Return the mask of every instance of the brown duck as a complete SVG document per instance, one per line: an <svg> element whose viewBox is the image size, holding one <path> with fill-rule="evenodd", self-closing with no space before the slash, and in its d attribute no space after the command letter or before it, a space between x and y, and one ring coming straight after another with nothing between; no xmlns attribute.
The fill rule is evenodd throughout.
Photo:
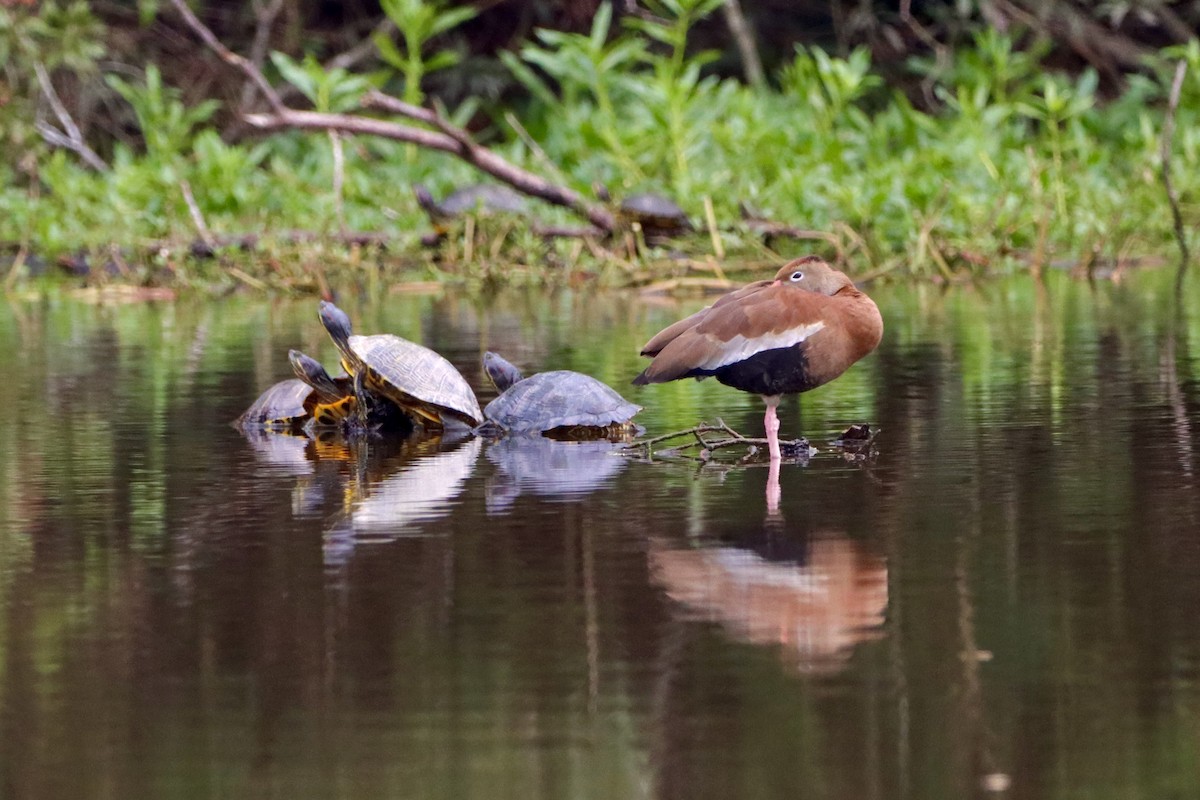
<svg viewBox="0 0 1200 800"><path fill-rule="evenodd" d="M765 425L772 464L780 460L776 409L782 395L808 391L831 381L877 347L884 326L877 305L846 276L816 256L809 256L786 263L772 280L758 281L725 295L707 307L659 332L640 351L654 360L632 383L642 385L692 377L699 379L712 376L727 386L761 395L766 403Z"/></svg>

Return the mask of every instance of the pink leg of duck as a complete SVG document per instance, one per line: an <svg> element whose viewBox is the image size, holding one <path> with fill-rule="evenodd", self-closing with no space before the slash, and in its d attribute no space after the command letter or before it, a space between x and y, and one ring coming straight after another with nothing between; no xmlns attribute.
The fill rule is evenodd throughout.
<svg viewBox="0 0 1200 800"><path fill-rule="evenodd" d="M778 463L781 459L781 453L778 438L780 424L777 417L776 409L780 401L780 395L763 397L766 404L766 411L764 423L771 463Z"/></svg>

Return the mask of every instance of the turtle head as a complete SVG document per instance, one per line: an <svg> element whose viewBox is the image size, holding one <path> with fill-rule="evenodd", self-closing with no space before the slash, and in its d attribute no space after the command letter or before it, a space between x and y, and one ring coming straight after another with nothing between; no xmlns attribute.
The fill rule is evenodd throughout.
<svg viewBox="0 0 1200 800"><path fill-rule="evenodd" d="M413 184L413 191L419 206L428 214L432 216L437 215L440 211L436 202L427 187L422 184Z"/></svg>
<svg viewBox="0 0 1200 800"><path fill-rule="evenodd" d="M349 348L349 339L352 334L352 325L347 314L331 302L322 300L319 305L319 314L320 320L338 349L345 354Z"/></svg>
<svg viewBox="0 0 1200 800"><path fill-rule="evenodd" d="M514 384L523 379L523 375L518 368L496 353L488 350L484 357L484 368L490 380L499 392L503 392Z"/></svg>
<svg viewBox="0 0 1200 800"><path fill-rule="evenodd" d="M289 350L288 357L294 373L297 377L315 390L328 401L340 399L343 393L322 365L315 359L297 350Z"/></svg>

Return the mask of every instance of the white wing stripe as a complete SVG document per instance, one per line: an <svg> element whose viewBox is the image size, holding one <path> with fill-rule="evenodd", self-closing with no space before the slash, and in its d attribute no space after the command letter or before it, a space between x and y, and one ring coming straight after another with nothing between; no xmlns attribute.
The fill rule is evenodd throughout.
<svg viewBox="0 0 1200 800"><path fill-rule="evenodd" d="M713 370L739 362L763 351L794 346L804 341L825 327L823 320L814 323L776 333L769 333L760 337L748 338L739 334L728 342L716 353L704 362L697 365L700 369Z"/></svg>

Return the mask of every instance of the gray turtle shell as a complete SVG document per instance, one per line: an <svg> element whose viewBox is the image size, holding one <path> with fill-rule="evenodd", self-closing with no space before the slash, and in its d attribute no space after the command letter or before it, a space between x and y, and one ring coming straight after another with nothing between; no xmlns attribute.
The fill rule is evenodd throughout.
<svg viewBox="0 0 1200 800"><path fill-rule="evenodd" d="M523 213L527 207L525 197L508 187L496 184L478 184L465 187L448 195L438 206L439 212L450 216L481 211L490 212Z"/></svg>
<svg viewBox="0 0 1200 800"><path fill-rule="evenodd" d="M235 424L243 428L285 428L298 427L310 415L306 403L313 389L299 379L293 378L278 382L264 391L238 419Z"/></svg>
<svg viewBox="0 0 1200 800"><path fill-rule="evenodd" d="M620 205L621 212L627 216L643 222L665 226L687 226L689 222L686 214L681 207L672 200L664 196L652 193L644 193L630 196L624 199Z"/></svg>
<svg viewBox="0 0 1200 800"><path fill-rule="evenodd" d="M353 335L348 339L351 350L379 379L388 398L403 408L422 406L441 415L447 415L471 426L476 426L482 421L483 416L473 391L461 374L449 361L433 350L391 334Z"/></svg>
<svg viewBox="0 0 1200 800"><path fill-rule="evenodd" d="M517 433L543 432L561 427L603 427L626 424L642 407L629 402L614 390L599 380L578 372L560 370L534 374L515 383L485 407L484 416L504 429Z"/></svg>

